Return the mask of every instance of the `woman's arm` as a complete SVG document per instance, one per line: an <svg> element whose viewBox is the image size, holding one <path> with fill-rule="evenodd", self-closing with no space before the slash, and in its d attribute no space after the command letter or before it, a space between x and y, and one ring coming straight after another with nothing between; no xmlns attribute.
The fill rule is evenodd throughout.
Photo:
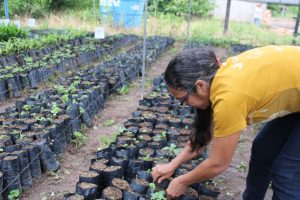
<svg viewBox="0 0 300 200"><path fill-rule="evenodd" d="M196 183L212 178L226 170L230 164L235 150L237 146L241 131L238 132L225 137L219 138L214 138L212 142L211 150L209 158L208 158L198 165L195 169L184 175L182 175L172 180L167 190L168 197L174 198L179 196L184 193L187 186Z"/></svg>
<svg viewBox="0 0 300 200"><path fill-rule="evenodd" d="M182 164L190 160L198 155L203 152L203 151L205 147L200 148L198 151L192 151L191 144L189 141L182 150L171 162L174 166L176 168L177 168Z"/></svg>

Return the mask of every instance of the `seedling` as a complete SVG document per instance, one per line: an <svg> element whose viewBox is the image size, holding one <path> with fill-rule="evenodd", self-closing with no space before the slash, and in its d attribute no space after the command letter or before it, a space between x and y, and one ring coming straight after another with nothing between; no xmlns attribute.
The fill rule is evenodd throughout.
<svg viewBox="0 0 300 200"><path fill-rule="evenodd" d="M60 111L61 113L61 110L57 105L55 102L53 104L52 102L52 107L50 113L51 111L51 113L55 118L57 116Z"/></svg>
<svg viewBox="0 0 300 200"><path fill-rule="evenodd" d="M61 96L60 100L61 99L63 103L67 103L69 101L69 97L68 94L64 94L63 96Z"/></svg>
<svg viewBox="0 0 300 200"><path fill-rule="evenodd" d="M117 90L117 93L121 95L128 94L129 93L129 89L127 85L124 85L123 87Z"/></svg>
<svg viewBox="0 0 300 200"><path fill-rule="evenodd" d="M103 125L103 126L107 127L112 125L116 122L112 119L108 120L106 120Z"/></svg>
<svg viewBox="0 0 300 200"><path fill-rule="evenodd" d="M75 131L73 135L74 135L73 143L75 143L76 147L77 148L85 144L87 140L87 137L83 134L77 131Z"/></svg>
<svg viewBox="0 0 300 200"><path fill-rule="evenodd" d="M245 171L247 167L245 162L241 161L240 164L236 165L236 169L241 172L244 172Z"/></svg>
<svg viewBox="0 0 300 200"><path fill-rule="evenodd" d="M164 191L160 191L158 192L152 193L151 196L151 200L167 200L166 196Z"/></svg>
<svg viewBox="0 0 300 200"><path fill-rule="evenodd" d="M166 150L170 152L170 153L174 155L178 155L180 153L180 149L178 148L177 147L173 142L171 145L163 148L162 150Z"/></svg>
<svg viewBox="0 0 300 200"><path fill-rule="evenodd" d="M8 199L11 200L19 200L20 194L19 190L17 189L15 190L11 190L8 196Z"/></svg>
<svg viewBox="0 0 300 200"><path fill-rule="evenodd" d="M144 162L145 161L149 161L151 158L149 154L143 157Z"/></svg>
<svg viewBox="0 0 300 200"><path fill-rule="evenodd" d="M156 187L155 183L149 183L149 185L150 189L155 190L156 188Z"/></svg>
<svg viewBox="0 0 300 200"><path fill-rule="evenodd" d="M27 104L23 106L23 110L25 111L29 111L32 107L31 105L27 105Z"/></svg>

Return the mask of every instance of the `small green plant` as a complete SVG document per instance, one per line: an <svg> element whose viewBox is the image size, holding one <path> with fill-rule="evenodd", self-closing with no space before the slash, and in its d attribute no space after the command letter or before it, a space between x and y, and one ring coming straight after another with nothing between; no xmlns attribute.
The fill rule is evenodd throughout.
<svg viewBox="0 0 300 200"><path fill-rule="evenodd" d="M236 169L241 172L244 172L247 168L246 163L242 161L237 165L236 164Z"/></svg>
<svg viewBox="0 0 300 200"><path fill-rule="evenodd" d="M158 192L152 193L151 196L151 200L167 200L166 196L164 191L160 191Z"/></svg>
<svg viewBox="0 0 300 200"><path fill-rule="evenodd" d="M129 89L127 85L124 85L123 87L117 90L117 93L121 95L128 94L129 93Z"/></svg>
<svg viewBox="0 0 300 200"><path fill-rule="evenodd" d="M11 200L18 200L20 196L20 193L18 189L14 190L11 190L8 196L8 199Z"/></svg>
<svg viewBox="0 0 300 200"><path fill-rule="evenodd" d="M151 158L149 154L143 157L144 162L145 161L149 161Z"/></svg>
<svg viewBox="0 0 300 200"><path fill-rule="evenodd" d="M87 136L86 136L80 132L76 131L72 134L74 135L73 144L74 142L77 148L85 144L87 140Z"/></svg>
<svg viewBox="0 0 300 200"><path fill-rule="evenodd" d="M60 99L61 99L63 103L67 103L69 100L69 95L67 94L65 94L61 96Z"/></svg>
<svg viewBox="0 0 300 200"><path fill-rule="evenodd" d="M51 111L50 111L53 116L56 117L59 112L61 112L61 110L54 101L52 104L52 106Z"/></svg>
<svg viewBox="0 0 300 200"><path fill-rule="evenodd" d="M155 183L151 182L153 183L149 183L149 185L150 189L155 190L156 188L156 187Z"/></svg>
<svg viewBox="0 0 300 200"><path fill-rule="evenodd" d="M80 115L82 115L85 111L85 109L81 107L80 108Z"/></svg>
<svg viewBox="0 0 300 200"><path fill-rule="evenodd" d="M23 110L25 111L29 111L32 107L31 105L27 105L27 104L23 106Z"/></svg>
<svg viewBox="0 0 300 200"><path fill-rule="evenodd" d="M174 155L178 155L180 153L180 149L178 148L177 147L173 142L171 145L163 148L162 150L166 150L170 152L170 153Z"/></svg>
<svg viewBox="0 0 300 200"><path fill-rule="evenodd" d="M116 122L112 119L108 119L110 120L106 120L103 125L103 126L107 127L112 125Z"/></svg>

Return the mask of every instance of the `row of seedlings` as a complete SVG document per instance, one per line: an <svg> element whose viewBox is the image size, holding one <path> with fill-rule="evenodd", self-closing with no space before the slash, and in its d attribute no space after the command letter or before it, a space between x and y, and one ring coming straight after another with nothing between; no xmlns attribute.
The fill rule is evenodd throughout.
<svg viewBox="0 0 300 200"><path fill-rule="evenodd" d="M16 190L21 191L22 188L28 188L32 186L32 179L41 177L41 171L54 171L59 168L59 164L54 155L63 152L68 144L72 139L74 133L80 130L82 122L91 127L91 120L95 114L102 109L106 98L112 91L129 81L133 79L131 72L137 76L142 62L142 56L134 56L135 60L128 60L128 57L123 56L119 56L119 59L112 59L112 61L100 66L95 66L95 71L89 74L84 71L78 73L73 77L67 78L63 78L57 86L38 93L27 98L23 101L17 101L14 107L7 108L4 112L0 114L0 147L2 151L0 154L0 165L3 175L3 196L6 200L10 192ZM160 51L167 48L163 45L172 45L174 40L167 38L156 39L151 40L154 44L147 49L152 55L149 59L154 60L157 55L154 50ZM126 64L122 66L110 66L115 62ZM134 49L133 51L140 55L142 51L142 47L140 50ZM165 40L170 42L163 42Z"/></svg>
<svg viewBox="0 0 300 200"><path fill-rule="evenodd" d="M63 73L67 71L76 69L76 67L90 64L94 61L97 61L100 57L113 54L118 48L125 47L130 44L138 41L138 36L134 35L114 35L102 40L99 40L88 37L79 37L65 42L57 43L56 45L50 46L37 50L29 50L17 55L13 55L0 57L0 102L7 98L21 97L21 91L27 88L37 88L39 84L48 80L58 73Z"/></svg>
<svg viewBox="0 0 300 200"><path fill-rule="evenodd" d="M257 48L251 45L241 44L231 44L229 49L229 54L231 55L235 55L254 48ZM198 48L206 47L208 46L212 46L212 45L206 42L205 42L194 40L190 41L189 41L187 45L186 44L185 49Z"/></svg>
<svg viewBox="0 0 300 200"><path fill-rule="evenodd" d="M169 94L161 76L153 81L153 92L140 101L137 111L132 113L132 117L123 124L125 128L121 130L115 141L110 144L107 148L97 151L96 158L92 160L88 171L81 172L79 176L79 180L76 185L76 193L69 193L64 195L64 200L91 200L95 199L114 200L139 200L143 199L160 200L166 199L165 191L170 181L166 180L159 184L153 182L151 174L151 168L158 164L167 163L177 155L189 139L189 134L193 124L193 110L189 107L181 107L178 101L171 96ZM220 192L219 189L215 187L212 181L195 184L188 188L186 192L178 199L186 200L211 199L216 199ZM174 174L174 177L184 174L195 168L206 156L200 154L198 157L180 166Z"/></svg>

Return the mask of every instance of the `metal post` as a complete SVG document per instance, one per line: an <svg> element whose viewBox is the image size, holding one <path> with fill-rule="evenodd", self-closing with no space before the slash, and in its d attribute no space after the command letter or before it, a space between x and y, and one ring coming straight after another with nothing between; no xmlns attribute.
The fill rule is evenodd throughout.
<svg viewBox="0 0 300 200"><path fill-rule="evenodd" d="M230 14L230 10L231 0L227 0L226 13L224 26L224 30L223 34L226 35L228 28L229 18Z"/></svg>
<svg viewBox="0 0 300 200"><path fill-rule="evenodd" d="M299 0L298 13L295 26L293 35L295 40L296 36L297 37L299 25L300 17L300 2ZM294 39L293 42L295 42Z"/></svg>
<svg viewBox="0 0 300 200"><path fill-rule="evenodd" d="M145 4L144 17L144 32L143 49L143 58L142 75L142 81L141 94L141 98L143 101L144 93L145 77L145 73L146 57L146 46L147 30L147 16L148 0L145 0Z"/></svg>
<svg viewBox="0 0 300 200"><path fill-rule="evenodd" d="M4 5L5 3L4 7L5 5L5 13L6 19L9 19L9 13L8 4L8 0L4 0Z"/></svg>
<svg viewBox="0 0 300 200"><path fill-rule="evenodd" d="M192 4L192 0L189 0L189 8L188 21L187 32L186 45L188 45L189 41L190 26L191 16Z"/></svg>

